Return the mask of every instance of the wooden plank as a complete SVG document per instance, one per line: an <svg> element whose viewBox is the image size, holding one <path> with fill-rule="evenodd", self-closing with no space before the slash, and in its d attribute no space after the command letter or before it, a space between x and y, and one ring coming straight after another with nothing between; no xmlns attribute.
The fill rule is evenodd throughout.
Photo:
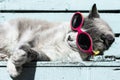
<svg viewBox="0 0 120 80"><path fill-rule="evenodd" d="M106 10L112 10L110 9L115 10L120 9L120 0L114 0L116 1L112 0L113 1L105 0L106 1L102 0L101 1L95 0L57 0L59 1L53 0L48 0L50 1L46 0L0 0L0 9L3 10L12 10L10 9L14 10L18 9L19 10L25 10L23 9L28 10L90 10L91 6L95 3L97 4L99 10L104 10L108 9Z"/></svg>
<svg viewBox="0 0 120 80"><path fill-rule="evenodd" d="M0 22L4 22L4 21L16 18L20 17L18 18L22 17L23 19L23 17L35 19L39 19L55 22L70 22L71 18L73 14L74 13L0 13ZM100 14L102 19L106 21L111 27L113 31L113 32L118 33L120 33L120 30L118 25L120 25L119 21L120 17L120 14L107 14L104 13ZM89 14L88 13L84 13L85 16Z"/></svg>
<svg viewBox="0 0 120 80"><path fill-rule="evenodd" d="M120 60L116 61L108 61L104 62L104 61L99 62L98 60L98 62L90 61L76 62L63 62L57 61L53 62L49 61L51 62L41 61L33 62L25 64L24 67L30 67L28 68L33 67L77 67L75 68L80 67L94 67L92 68L97 67L111 67L115 68L116 67L120 67ZM6 67L7 63L6 61L0 61L0 67L2 68Z"/></svg>
<svg viewBox="0 0 120 80"><path fill-rule="evenodd" d="M58 67L54 66L56 67L24 67L23 71L21 75L15 79L14 80L117 80L120 78L119 74L120 72L120 67ZM10 76L9 75L5 67L0 67L0 80L5 80L5 79L9 80L13 80Z"/></svg>
<svg viewBox="0 0 120 80"><path fill-rule="evenodd" d="M80 68L74 68L70 67L72 68L51 68L47 69L49 68L45 68L39 69L41 68L36 69L36 72L40 71L42 71L38 73L40 74L36 74L35 78L36 80L40 79L39 75L41 75L41 79L44 80L58 80L56 79L61 80L118 80L116 79L120 78L120 76L116 74L119 74L120 71L113 71L113 68L84 68L86 67L82 68L78 67ZM108 77L108 76L112 76L113 77ZM45 73L42 73L43 72ZM101 77L102 76L104 77Z"/></svg>

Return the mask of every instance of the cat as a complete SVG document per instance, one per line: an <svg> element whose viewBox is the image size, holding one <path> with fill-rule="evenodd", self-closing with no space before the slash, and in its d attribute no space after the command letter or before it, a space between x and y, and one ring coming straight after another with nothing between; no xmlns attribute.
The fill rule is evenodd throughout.
<svg viewBox="0 0 120 80"><path fill-rule="evenodd" d="M0 24L0 53L3 54L7 55L8 59L7 65L7 69L11 77L16 77L21 74L22 69L22 65L33 60L48 61L62 61L62 62L66 61L73 62L71 61L78 62L83 62L84 60L88 60L91 55L89 55L80 51L77 46L76 43L76 38L77 32L71 30L70 26L70 22L56 23L49 22L40 20L36 20L24 18L18 18L20 19L15 19L8 21L7 21L2 24ZM111 46L115 39L114 33L107 23L101 19L97 9L96 4L94 4L89 14L84 19L84 23L82 27L87 33L89 33L93 41L93 50L99 50L100 52L99 56L100 55L103 55L105 50L108 50L110 46Z"/></svg>

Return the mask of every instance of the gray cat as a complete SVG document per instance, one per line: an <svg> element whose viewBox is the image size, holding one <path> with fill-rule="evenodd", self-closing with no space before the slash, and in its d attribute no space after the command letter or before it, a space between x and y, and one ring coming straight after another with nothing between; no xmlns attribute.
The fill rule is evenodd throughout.
<svg viewBox="0 0 120 80"><path fill-rule="evenodd" d="M6 55L7 55L8 58L7 69L9 73L12 77L16 77L17 76L21 73L22 69L22 65L33 60L48 61L63 61L61 62L68 61L74 61L81 62L84 60L88 60L91 55L81 52L76 45L76 38L77 32L71 30L70 25L70 23L53 23L45 21L38 20L24 19L26 18L18 19L11 20L2 24L0 24L0 53ZM82 27L83 29L84 30L91 35L93 42L93 50L98 50L100 51L100 55L103 55L104 51L109 49L109 48L114 41L115 38L113 33L111 29L107 23L101 19L99 15L95 3L92 8L92 9L87 17L85 17L84 23Z"/></svg>

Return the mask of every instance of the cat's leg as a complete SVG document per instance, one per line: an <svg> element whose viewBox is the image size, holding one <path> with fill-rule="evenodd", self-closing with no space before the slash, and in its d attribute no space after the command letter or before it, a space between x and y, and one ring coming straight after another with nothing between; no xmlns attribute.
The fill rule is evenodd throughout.
<svg viewBox="0 0 120 80"><path fill-rule="evenodd" d="M7 64L7 69L9 73L12 77L17 77L22 71L22 65L26 63L27 62L29 62L33 60L46 61L50 61L50 58L44 54L44 53L40 51L36 51L31 48L30 46L24 45L20 47L20 49L15 51L10 57Z"/></svg>
<svg viewBox="0 0 120 80"><path fill-rule="evenodd" d="M38 51L37 49L29 47L29 46L24 45L20 47L22 48L20 49L23 49L28 55L28 60L29 62L33 60L46 61L50 61L50 58L41 51L40 50Z"/></svg>
<svg viewBox="0 0 120 80"><path fill-rule="evenodd" d="M18 50L14 51L12 55L10 57L7 64L7 69L11 77L17 77L22 71L22 66L25 62L26 64L27 58L27 53L25 51L21 50Z"/></svg>

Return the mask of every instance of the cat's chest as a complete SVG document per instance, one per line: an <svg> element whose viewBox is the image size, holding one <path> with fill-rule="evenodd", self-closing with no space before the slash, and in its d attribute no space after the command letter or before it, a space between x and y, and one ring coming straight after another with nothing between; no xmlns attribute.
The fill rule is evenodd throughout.
<svg viewBox="0 0 120 80"><path fill-rule="evenodd" d="M80 52L76 52L71 49L65 42L60 42L62 43L59 43L55 45L47 46L43 46L45 47L41 48L41 51L45 53L52 61L64 61L62 62L67 61L73 62L71 61L78 61L76 62L82 61L80 56L79 53Z"/></svg>

